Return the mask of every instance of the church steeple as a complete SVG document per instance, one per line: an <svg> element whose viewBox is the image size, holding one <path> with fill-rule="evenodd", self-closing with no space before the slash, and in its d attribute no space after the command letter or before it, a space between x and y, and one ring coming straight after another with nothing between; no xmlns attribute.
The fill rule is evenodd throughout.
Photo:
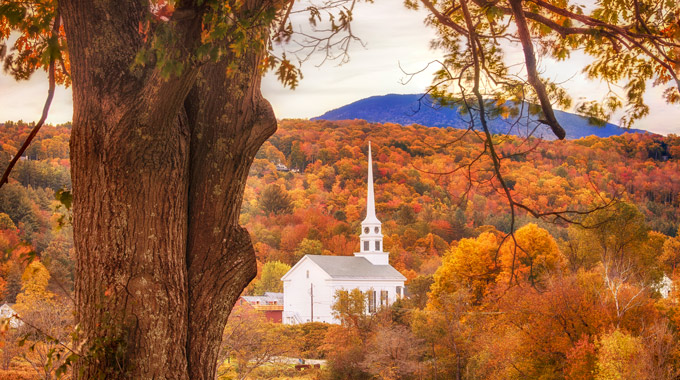
<svg viewBox="0 0 680 380"><path fill-rule="evenodd" d="M367 200L366 217L362 222L362 229L360 237L360 252L354 254L355 256L364 257L370 261L375 265L389 265L389 260L388 253L383 251L383 237L381 229L381 222L377 219L375 211L374 186L373 183L372 157L371 146L369 141L368 160Z"/></svg>
<svg viewBox="0 0 680 380"><path fill-rule="evenodd" d="M366 224L380 224L380 222L377 218L375 212L374 191L372 163L371 145L369 141L368 156L368 177L367 184L368 182L367 193L367 200L366 217L362 223L362 226Z"/></svg>

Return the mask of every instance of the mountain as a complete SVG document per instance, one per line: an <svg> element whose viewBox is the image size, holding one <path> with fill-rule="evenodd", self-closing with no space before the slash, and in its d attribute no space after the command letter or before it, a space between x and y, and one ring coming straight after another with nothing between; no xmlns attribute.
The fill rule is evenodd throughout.
<svg viewBox="0 0 680 380"><path fill-rule="evenodd" d="M431 127L450 127L464 129L468 127L469 115L461 115L457 109L435 107L433 101L429 96L417 94L389 94L387 95L369 97L330 111L311 120L345 120L362 119L372 123L394 123L404 125L418 124ZM628 133L649 133L643 130L622 128L616 125L608 123L601 127L590 124L587 118L568 112L555 110L556 118L565 129L568 139L576 139L592 135L600 137L606 137ZM527 110L522 113L522 122L517 123L517 118L506 119L499 117L489 118L488 123L493 133L502 134L508 133L520 136L526 136L538 125L534 136L550 139L555 138L551 131L545 126L534 121L527 123ZM535 120L536 116L532 116L528 118Z"/></svg>

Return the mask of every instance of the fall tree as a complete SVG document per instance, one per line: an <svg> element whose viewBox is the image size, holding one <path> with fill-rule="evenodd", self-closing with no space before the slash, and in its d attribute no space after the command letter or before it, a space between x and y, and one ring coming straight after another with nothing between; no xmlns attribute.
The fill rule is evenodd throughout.
<svg viewBox="0 0 680 380"><path fill-rule="evenodd" d="M614 378L629 379L644 379L648 378L644 368L642 360L644 347L639 337L635 337L619 330L615 330L610 333L603 336L600 340L595 375L595 380L616 379Z"/></svg>
<svg viewBox="0 0 680 380"><path fill-rule="evenodd" d="M367 331L367 327L370 316L367 311L368 300L367 295L357 288L348 291L344 290L336 291L332 308L332 316L339 321L342 325L365 332Z"/></svg>
<svg viewBox="0 0 680 380"><path fill-rule="evenodd" d="M16 340L8 343L8 351L18 353L15 347L17 334L30 348L21 351L22 358L34 369L41 379L55 379L59 377L57 373L58 369L69 357L72 352L67 352L71 348L65 349L70 343L70 334L72 326L72 303L68 299L58 298L48 290L50 274L45 266L39 260L34 260L26 268L22 276L22 292L17 295L17 303L13 306L20 317L22 324L18 332L8 334Z"/></svg>
<svg viewBox="0 0 680 380"><path fill-rule="evenodd" d="M44 303L50 303L55 295L47 290L50 274L43 264L37 260L33 260L26 268L22 276L22 292L17 295L17 302L15 305L15 309L20 315L33 309L39 304Z"/></svg>
<svg viewBox="0 0 680 380"><path fill-rule="evenodd" d="M480 234L477 238L461 239L445 256L442 264L434 275L434 283L431 288L430 302L438 306L439 299L447 294L453 294L457 291L463 289L477 304L481 301L489 290L489 286L494 283L499 271L499 266L496 260L499 242L497 237L492 233L487 232Z"/></svg>
<svg viewBox="0 0 680 380"><path fill-rule="evenodd" d="M294 351L295 346L294 342L288 340L283 332L284 326L280 324L271 323L260 313L248 306L236 306L224 330L224 337L222 341L220 361L234 359L239 380L245 379L255 370L259 367L270 363L280 356L284 356Z"/></svg>
<svg viewBox="0 0 680 380"><path fill-rule="evenodd" d="M574 380L587 380L592 379L594 372L595 374L596 356L596 349L594 344L588 341L588 337L584 335L567 354L567 362L565 370L565 375Z"/></svg>
<svg viewBox="0 0 680 380"><path fill-rule="evenodd" d="M0 354L0 368L3 370L8 370L13 359L25 351L26 350L19 345L19 340L24 334L24 329L10 328L1 335L2 350Z"/></svg>
<svg viewBox="0 0 680 380"><path fill-rule="evenodd" d="M667 275L671 275L675 274L677 268L680 263L680 227L677 232L675 237L669 238L664 242L663 247L662 253L660 257L663 267Z"/></svg>
<svg viewBox="0 0 680 380"><path fill-rule="evenodd" d="M332 308L333 317L340 321L340 325L331 326L328 330L321 348L325 353L333 378L354 378L358 379L369 378L362 364L366 353L366 342L371 329L372 316L367 312L368 296L356 288L351 290L340 290L336 291Z"/></svg>
<svg viewBox="0 0 680 380"><path fill-rule="evenodd" d="M553 272L559 270L564 266L565 261L555 241L549 233L531 222L517 230L514 240L503 245L500 255L503 270L497 280L512 284L520 284L529 285L536 288L542 288L544 280Z"/></svg>
<svg viewBox="0 0 680 380"><path fill-rule="evenodd" d="M386 325L378 327L372 335L368 342L367 349L367 353L362 364L367 372L378 378L385 379L405 379L414 378L419 369L419 361L422 348L421 343L411 332L406 326L398 325Z"/></svg>
<svg viewBox="0 0 680 380"><path fill-rule="evenodd" d="M357 329L334 325L329 328L324 339L324 343L321 348L325 353L329 368L332 374L331 378L340 380L349 378L356 379L368 379L369 375L364 370L361 364L365 356L365 343Z"/></svg>
<svg viewBox="0 0 680 380"><path fill-rule="evenodd" d="M471 342L474 331L475 318L466 316L471 312L471 302L474 298L465 287L456 289L435 291L431 293L426 309L413 312L411 320L411 326L415 335L424 341L425 353L431 360L431 370L435 379L441 373L447 378L463 379L467 362L470 356Z"/></svg>
<svg viewBox="0 0 680 380"><path fill-rule="evenodd" d="M254 293L257 295L262 295L266 292L283 292L283 284L280 278L287 273L292 268L288 265L277 261L271 261L264 264L262 268L262 272L259 279L256 282L254 288Z"/></svg>
<svg viewBox="0 0 680 380"><path fill-rule="evenodd" d="M321 255L323 252L323 245L320 241L312 239L303 238L303 239L298 246L294 253L296 262L304 256L309 254L310 255Z"/></svg>
<svg viewBox="0 0 680 380"><path fill-rule="evenodd" d="M0 229L16 229L16 227L14 223L10 217L5 213L0 213Z"/></svg>
<svg viewBox="0 0 680 380"><path fill-rule="evenodd" d="M21 327L19 333L24 341L24 347L21 357L31 366L41 379L47 380L60 379L67 368L63 365L68 361L72 361L77 357L72 350L71 339L73 327L73 306L71 301L63 298L51 300L40 299L33 302L30 308L22 312L21 318L24 323Z"/></svg>
<svg viewBox="0 0 680 380"><path fill-rule="evenodd" d="M331 325L326 323L318 322L308 322L308 323L293 325L289 326L289 334L297 340L299 351L299 356L304 358L319 359L324 359L324 353L321 349L320 346L324 344L324 340L327 332Z"/></svg>
<svg viewBox="0 0 680 380"><path fill-rule="evenodd" d="M640 211L633 205L623 202L608 210L603 210L588 216L588 221L598 227L586 230L589 249L599 254L603 279L617 319L621 321L630 309L640 306L644 299L645 293L658 283L663 273L657 259L658 253L662 251L664 240L654 236L649 230Z"/></svg>
<svg viewBox="0 0 680 380"><path fill-rule="evenodd" d="M281 214L290 213L293 207L290 196L285 189L280 186L275 184L271 184L263 189L259 199L260 208L267 214L271 213L274 214Z"/></svg>
<svg viewBox="0 0 680 380"><path fill-rule="evenodd" d="M405 299L405 302L415 308L423 308L427 305L428 293L432 284L434 280L432 275L427 275L425 276L418 276L408 281L407 285L408 293L408 298Z"/></svg>

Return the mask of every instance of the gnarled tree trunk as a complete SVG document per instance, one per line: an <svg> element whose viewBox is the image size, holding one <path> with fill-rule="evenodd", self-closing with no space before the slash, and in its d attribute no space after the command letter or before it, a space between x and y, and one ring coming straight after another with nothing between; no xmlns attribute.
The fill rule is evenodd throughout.
<svg viewBox="0 0 680 380"><path fill-rule="evenodd" d="M271 105L261 97L259 63L267 50L249 52L215 63L186 69L179 75L164 79L153 65L133 68L135 57L146 40L141 28L148 14L148 3L141 1L100 0L96 1L61 0L60 5L69 44L74 106L71 154L74 202L74 239L76 251L76 312L83 355L75 367L74 378L195 379L213 379L222 331L235 300L256 272L254 253L248 233L237 223L247 174L258 148L277 128ZM182 39L168 51L189 52L200 42L201 16L190 8L180 20L172 21ZM236 62L235 74L227 75L227 64Z"/></svg>
<svg viewBox="0 0 680 380"><path fill-rule="evenodd" d="M219 345L227 318L238 296L256 274L255 256L249 234L238 222L244 189L249 169L258 149L276 129L276 120L270 105L260 94L260 74L258 69L262 53L251 53L240 59L238 70L229 77L225 76L226 64L212 64L204 67L194 88L187 99L187 108L192 127L190 166L191 170L189 200L189 232L187 256L189 283L189 326L188 345L189 369L193 379L214 379Z"/></svg>

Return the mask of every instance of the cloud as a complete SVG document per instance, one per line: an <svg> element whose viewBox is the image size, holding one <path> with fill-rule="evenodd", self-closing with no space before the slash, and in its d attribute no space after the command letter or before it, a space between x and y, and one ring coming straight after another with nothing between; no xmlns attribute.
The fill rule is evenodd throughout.
<svg viewBox="0 0 680 380"><path fill-rule="evenodd" d="M15 120L23 120L27 122L33 121L37 122L40 118L47 95L48 89L47 75L43 72L36 72L29 80L17 82L11 77L6 75L0 75L0 121ZM48 118L46 122L55 124L70 121L72 118L72 104L71 91L62 87L57 87Z"/></svg>

